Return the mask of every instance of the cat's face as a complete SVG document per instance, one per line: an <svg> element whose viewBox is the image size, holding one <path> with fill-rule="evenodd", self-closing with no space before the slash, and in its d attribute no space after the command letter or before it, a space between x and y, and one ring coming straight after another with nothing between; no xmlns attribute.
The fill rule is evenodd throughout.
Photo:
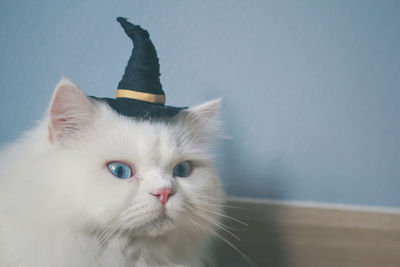
<svg viewBox="0 0 400 267"><path fill-rule="evenodd" d="M69 202L69 213L76 218L80 217L81 227L106 229L113 228L126 230L135 235L157 236L181 227L195 227L216 220L222 196L222 190L215 170L207 152L213 115L217 108L218 102L211 102L198 107L180 112L176 117L159 121L139 120L122 116L110 109L106 104L89 100L70 82L62 81L56 90L50 108L49 140L54 148L53 152L55 160L68 162L68 166L63 166L61 178L65 191L71 191L71 195L65 194L59 201Z"/></svg>

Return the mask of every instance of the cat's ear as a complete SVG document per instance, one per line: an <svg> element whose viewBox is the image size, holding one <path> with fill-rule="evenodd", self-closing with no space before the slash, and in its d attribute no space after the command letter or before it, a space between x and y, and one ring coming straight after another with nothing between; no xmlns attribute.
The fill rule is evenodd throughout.
<svg viewBox="0 0 400 267"><path fill-rule="evenodd" d="M94 108L84 93L72 82L66 79L62 79L55 88L49 109L49 139L51 143L61 142L63 138L76 135L84 128L88 126L92 122L94 114Z"/></svg>
<svg viewBox="0 0 400 267"><path fill-rule="evenodd" d="M189 112L196 118L198 122L202 123L206 123L214 117L217 112L219 107L221 104L221 98L218 98L193 107L189 109Z"/></svg>
<svg viewBox="0 0 400 267"><path fill-rule="evenodd" d="M217 98L219 99L212 100L191 108L189 110L190 114L191 113L199 120L206 122L213 118L217 112L221 103L222 98Z"/></svg>
<svg viewBox="0 0 400 267"><path fill-rule="evenodd" d="M218 110L221 103L221 98L212 100L196 106L192 107L187 111L187 115L186 119L199 133L210 130L216 130L220 127L218 121L216 118L216 114Z"/></svg>

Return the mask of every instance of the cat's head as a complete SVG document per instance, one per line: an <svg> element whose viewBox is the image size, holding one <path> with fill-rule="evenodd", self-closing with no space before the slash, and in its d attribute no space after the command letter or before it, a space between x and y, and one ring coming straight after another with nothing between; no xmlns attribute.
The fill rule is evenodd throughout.
<svg viewBox="0 0 400 267"><path fill-rule="evenodd" d="M65 212L78 226L94 230L114 228L129 231L134 235L158 236L166 233L173 229L188 227L198 228L200 232L202 226L217 221L223 192L209 153L210 141L216 133L217 124L214 117L219 105L219 100L211 101L201 105L181 111L175 117L160 119L137 119L120 115L113 110L106 104L89 98L69 80L62 80L56 88L49 108L48 131L48 140L51 145L47 174L52 175L58 187L52 197L58 198L60 209L65 208Z"/></svg>

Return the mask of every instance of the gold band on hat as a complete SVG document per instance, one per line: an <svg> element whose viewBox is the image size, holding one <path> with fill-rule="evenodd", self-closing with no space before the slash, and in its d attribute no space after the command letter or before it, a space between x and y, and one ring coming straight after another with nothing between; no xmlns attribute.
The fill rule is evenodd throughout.
<svg viewBox="0 0 400 267"><path fill-rule="evenodd" d="M166 99L165 95L159 95L129 90L123 89L117 89L116 96L116 98L127 98L139 100L148 102L153 103L158 103L165 104Z"/></svg>

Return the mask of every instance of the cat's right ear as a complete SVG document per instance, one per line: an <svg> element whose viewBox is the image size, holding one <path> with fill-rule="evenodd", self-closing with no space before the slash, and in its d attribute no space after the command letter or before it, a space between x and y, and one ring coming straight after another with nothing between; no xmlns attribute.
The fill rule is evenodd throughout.
<svg viewBox="0 0 400 267"><path fill-rule="evenodd" d="M94 108L84 93L72 82L66 79L62 79L55 88L49 109L49 139L51 143L61 143L64 138L77 135L82 129L88 126L92 122L94 114Z"/></svg>

